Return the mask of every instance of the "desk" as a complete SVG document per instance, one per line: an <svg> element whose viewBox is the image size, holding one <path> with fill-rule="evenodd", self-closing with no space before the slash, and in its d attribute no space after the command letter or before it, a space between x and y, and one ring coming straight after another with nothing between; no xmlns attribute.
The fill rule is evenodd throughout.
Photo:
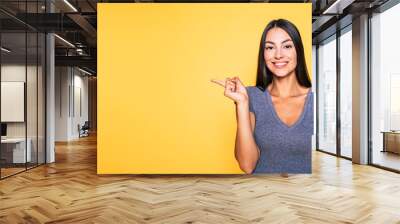
<svg viewBox="0 0 400 224"><path fill-rule="evenodd" d="M25 138L7 138L5 139L1 139L2 148L2 152L1 153L3 158L5 158L7 162L14 163L20 163L31 162L31 146L32 142L30 138L27 138L27 143L28 141L26 153L25 155ZM6 159L8 158L3 157L3 154L10 158ZM9 146L13 146L10 150ZM13 157L7 155L9 155L12 154L12 156ZM10 161L11 159L12 158L12 161ZM27 157L27 162L26 160Z"/></svg>
<svg viewBox="0 0 400 224"><path fill-rule="evenodd" d="M400 154L400 131L384 131L380 133L383 133L383 148L382 152L390 152Z"/></svg>

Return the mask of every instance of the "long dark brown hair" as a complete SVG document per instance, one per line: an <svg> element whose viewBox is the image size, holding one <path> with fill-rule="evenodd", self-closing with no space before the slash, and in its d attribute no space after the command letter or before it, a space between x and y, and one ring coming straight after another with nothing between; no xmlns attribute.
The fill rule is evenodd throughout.
<svg viewBox="0 0 400 224"><path fill-rule="evenodd" d="M264 57L264 51L265 45L266 35L268 31L274 28L280 28L286 31L292 40L294 44L296 50L297 58L297 64L295 70L297 80L300 85L304 87L311 87L311 83L308 72L305 59L303 43L299 32L295 25L289 21L284 19L279 19L275 20L272 20L265 28L262 35L260 44L258 60L257 78L256 82L256 86L264 91L268 85L272 83L273 75L266 65Z"/></svg>

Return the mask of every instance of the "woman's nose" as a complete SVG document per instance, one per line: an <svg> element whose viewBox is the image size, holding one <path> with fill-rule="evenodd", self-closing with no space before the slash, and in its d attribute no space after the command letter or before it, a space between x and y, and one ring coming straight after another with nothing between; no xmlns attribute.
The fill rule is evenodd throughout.
<svg viewBox="0 0 400 224"><path fill-rule="evenodd" d="M277 48L275 52L275 53L274 57L277 58L281 58L282 57L282 53L280 48Z"/></svg>

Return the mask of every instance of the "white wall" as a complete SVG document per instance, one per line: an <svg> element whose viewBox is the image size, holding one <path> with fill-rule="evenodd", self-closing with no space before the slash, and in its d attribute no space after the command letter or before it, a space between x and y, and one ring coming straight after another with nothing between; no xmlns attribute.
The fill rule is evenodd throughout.
<svg viewBox="0 0 400 224"><path fill-rule="evenodd" d="M25 78L26 74L26 68L27 70L28 79L30 85L36 85L36 82L34 78L30 77L32 75L36 76L36 66L29 66L25 67L25 65L11 64L6 64L1 66L1 81L17 81L26 82ZM25 137L25 122L7 122L7 137ZM27 101L29 106L36 108L36 92L36 88L28 88L27 97L28 97ZM33 121L36 123L37 118L35 113L27 113L27 117L28 123ZM28 138L29 134L35 132L36 136L36 125L28 124ZM29 103L34 101L35 105L29 105ZM2 110L6 110L8 108L1 108ZM32 131L29 130L32 126Z"/></svg>
<svg viewBox="0 0 400 224"><path fill-rule="evenodd" d="M69 112L69 94L68 96L69 90L70 76L69 72L69 68L65 67L56 67L55 70L55 141L67 141L68 139L69 126L68 122Z"/></svg>
<svg viewBox="0 0 400 224"><path fill-rule="evenodd" d="M25 69L25 64L23 65L13 64L10 64L6 65L2 65L1 68L1 81L19 81L26 82L25 77L26 73ZM25 126L26 126L25 122L9 122L11 123L7 123L7 137L25 137ZM32 67L28 67L28 71L32 69ZM0 109L4 110L7 108L2 108ZM29 75L32 72L28 72Z"/></svg>
<svg viewBox="0 0 400 224"><path fill-rule="evenodd" d="M67 141L79 138L78 128L78 124L83 125L88 119L88 77L75 68L69 67L56 67L55 102L55 120L56 126L55 137L55 141ZM81 112L80 114L79 106L81 106Z"/></svg>
<svg viewBox="0 0 400 224"><path fill-rule="evenodd" d="M73 120L72 118L72 125L73 129L71 134L76 137L78 137L79 133L77 128L78 124L83 125L85 121L88 121L88 77L86 76L82 76L80 75L84 73L80 73L78 70L75 70L74 80L75 92L74 91L75 95L74 97L75 101L75 115ZM82 110L80 114L79 109L76 105L80 103L77 101L80 101L81 110ZM80 89L80 94L76 91ZM80 99L78 98L78 94L80 95ZM78 75L77 76L76 71L78 71Z"/></svg>

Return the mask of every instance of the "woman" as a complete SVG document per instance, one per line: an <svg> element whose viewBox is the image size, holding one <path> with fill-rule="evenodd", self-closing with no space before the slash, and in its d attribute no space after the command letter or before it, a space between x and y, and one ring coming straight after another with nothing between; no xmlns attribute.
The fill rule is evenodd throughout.
<svg viewBox="0 0 400 224"><path fill-rule="evenodd" d="M235 156L241 169L247 174L256 173L311 173L311 139L313 132L313 95L311 91L311 84L306 65L303 46L300 34L295 25L285 19L278 19L270 22L266 27L262 35L260 46L256 86L245 87L238 77L228 78L224 81L211 80L225 87L224 95L234 101L236 105L237 127L235 150Z"/></svg>

